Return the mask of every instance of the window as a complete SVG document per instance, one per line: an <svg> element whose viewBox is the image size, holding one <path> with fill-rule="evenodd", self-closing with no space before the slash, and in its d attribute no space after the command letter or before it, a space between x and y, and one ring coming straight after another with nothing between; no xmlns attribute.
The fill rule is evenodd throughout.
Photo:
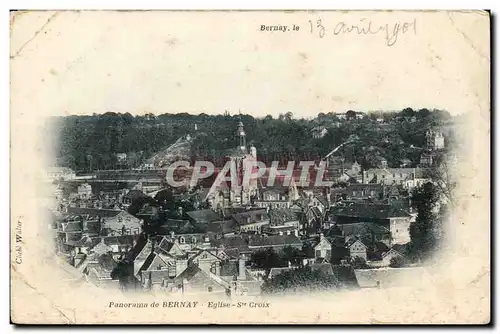
<svg viewBox="0 0 500 334"><path fill-rule="evenodd" d="M194 237L191 238L191 243L194 244L197 242L196 238Z"/></svg>
<svg viewBox="0 0 500 334"><path fill-rule="evenodd" d="M180 237L179 240L179 242L183 244L184 242L185 244L185 238L184 237Z"/></svg>
<svg viewBox="0 0 500 334"><path fill-rule="evenodd" d="M321 251L320 250L316 250L315 252L316 256L315 254L316 257L321 257Z"/></svg>
<svg viewBox="0 0 500 334"><path fill-rule="evenodd" d="M208 292L212 292L213 290L213 289L210 285L208 288Z"/></svg>

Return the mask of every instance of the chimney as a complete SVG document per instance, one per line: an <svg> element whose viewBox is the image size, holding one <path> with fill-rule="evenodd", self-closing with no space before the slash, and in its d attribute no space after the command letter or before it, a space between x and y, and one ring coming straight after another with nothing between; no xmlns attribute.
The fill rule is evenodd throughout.
<svg viewBox="0 0 500 334"><path fill-rule="evenodd" d="M294 230L294 234L297 238L299 236L299 232L298 229L296 229Z"/></svg>
<svg viewBox="0 0 500 334"><path fill-rule="evenodd" d="M182 216L183 214L183 208L182 207L178 207L178 212L179 216Z"/></svg>
<svg viewBox="0 0 500 334"><path fill-rule="evenodd" d="M176 232L172 231L170 233L171 238L174 239L175 237L175 233Z"/></svg>
<svg viewBox="0 0 500 334"><path fill-rule="evenodd" d="M239 280L243 280L246 278L245 271L245 261L243 257L241 255L238 260L238 278Z"/></svg>

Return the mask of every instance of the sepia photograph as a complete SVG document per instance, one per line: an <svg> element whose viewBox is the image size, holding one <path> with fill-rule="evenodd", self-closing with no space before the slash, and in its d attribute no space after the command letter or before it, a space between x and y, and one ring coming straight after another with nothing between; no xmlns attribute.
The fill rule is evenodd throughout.
<svg viewBox="0 0 500 334"><path fill-rule="evenodd" d="M27 11L10 12L11 186L11 323L22 324L486 324L490 323L490 12L484 11Z"/></svg>

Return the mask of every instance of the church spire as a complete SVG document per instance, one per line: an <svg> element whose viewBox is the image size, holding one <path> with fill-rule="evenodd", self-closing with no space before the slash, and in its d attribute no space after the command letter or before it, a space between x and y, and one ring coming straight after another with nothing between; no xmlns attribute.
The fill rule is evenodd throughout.
<svg viewBox="0 0 500 334"><path fill-rule="evenodd" d="M241 150L246 151L246 134L244 130L243 123L241 120L241 111L240 113L238 127L237 131L237 135L239 139L239 146Z"/></svg>

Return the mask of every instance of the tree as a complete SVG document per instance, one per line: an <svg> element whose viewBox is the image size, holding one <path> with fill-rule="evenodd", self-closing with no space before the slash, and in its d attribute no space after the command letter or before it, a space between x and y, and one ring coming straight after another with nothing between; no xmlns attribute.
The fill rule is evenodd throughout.
<svg viewBox="0 0 500 334"><path fill-rule="evenodd" d="M133 262L128 261L124 260L120 260L117 264L113 269L111 273L111 278L114 280L119 280L120 289L127 290L131 288L134 282L134 277L133 272L134 268L133 266Z"/></svg>
<svg viewBox="0 0 500 334"><path fill-rule="evenodd" d="M368 269L369 267L367 264L365 259L360 257L355 257L351 259L351 266L355 269Z"/></svg>
<svg viewBox="0 0 500 334"><path fill-rule="evenodd" d="M417 260L423 260L429 257L436 249L438 240L442 230L442 222L443 218L440 213L444 213L441 209L440 203L443 197L442 192L434 183L428 182L415 189L411 197L412 205L417 209L417 216L415 222L410 224L410 255Z"/></svg>
<svg viewBox="0 0 500 334"><path fill-rule="evenodd" d="M268 270L274 267L282 267L288 264L271 248L266 248L268 249L258 251L252 254L251 259L252 265L257 268L264 269Z"/></svg>
<svg viewBox="0 0 500 334"><path fill-rule="evenodd" d="M302 261L305 257L302 251L290 246L285 246L287 247L284 247L280 256L285 263L289 263L293 265L298 266L302 265Z"/></svg>
<svg viewBox="0 0 500 334"><path fill-rule="evenodd" d="M286 271L277 275L269 280L265 281L261 287L261 293L266 294L286 293L295 292L303 292L326 291L340 288L340 281L334 276L319 270L313 270L309 267L302 268Z"/></svg>

